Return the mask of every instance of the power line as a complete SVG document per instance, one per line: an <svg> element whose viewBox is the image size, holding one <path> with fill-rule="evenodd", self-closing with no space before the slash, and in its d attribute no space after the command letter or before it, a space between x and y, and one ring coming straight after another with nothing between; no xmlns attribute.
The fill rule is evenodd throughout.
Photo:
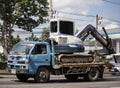
<svg viewBox="0 0 120 88"><path fill-rule="evenodd" d="M79 16L92 17L97 17L93 15L85 15L78 13L79 14L75 13L68 12L60 11L56 11L55 9L54 13L61 13L71 15ZM103 19L105 19L110 20L115 22L120 23L120 21L119 20L111 19L112 18L103 17ZM77 20L79 20L78 18Z"/></svg>
<svg viewBox="0 0 120 88"><path fill-rule="evenodd" d="M120 21L113 19L105 17L102 18L109 20L119 23L120 23Z"/></svg>
<svg viewBox="0 0 120 88"><path fill-rule="evenodd" d="M55 13L62 13L72 15L80 16L91 17L97 17L93 15L86 15L78 13L79 14L74 13L61 11L56 11L55 9Z"/></svg>
<svg viewBox="0 0 120 88"><path fill-rule="evenodd" d="M86 20L74 18L66 17L58 16L58 17L66 19L76 20L81 21L92 22L94 21L90 20L92 21L89 20Z"/></svg>
<svg viewBox="0 0 120 88"><path fill-rule="evenodd" d="M105 2L106 2L117 5L120 5L120 3L107 0L101 0Z"/></svg>

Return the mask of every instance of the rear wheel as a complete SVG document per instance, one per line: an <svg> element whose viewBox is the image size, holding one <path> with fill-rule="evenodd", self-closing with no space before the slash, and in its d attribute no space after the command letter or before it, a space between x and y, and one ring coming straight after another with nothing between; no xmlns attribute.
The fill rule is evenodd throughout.
<svg viewBox="0 0 120 88"><path fill-rule="evenodd" d="M91 68L89 72L84 76L85 80L94 81L96 81L99 77L100 72L99 72L98 68Z"/></svg>
<svg viewBox="0 0 120 88"><path fill-rule="evenodd" d="M73 81L77 80L78 76L79 75L74 74L70 74L68 75L64 75L67 80Z"/></svg>
<svg viewBox="0 0 120 88"><path fill-rule="evenodd" d="M34 78L35 82L40 83L38 82L43 83L48 82L50 79L50 74L49 70L45 67L42 67L38 69L37 73L36 73Z"/></svg>
<svg viewBox="0 0 120 88"><path fill-rule="evenodd" d="M22 74L16 74L16 77L21 81L27 81L29 77L28 75Z"/></svg>

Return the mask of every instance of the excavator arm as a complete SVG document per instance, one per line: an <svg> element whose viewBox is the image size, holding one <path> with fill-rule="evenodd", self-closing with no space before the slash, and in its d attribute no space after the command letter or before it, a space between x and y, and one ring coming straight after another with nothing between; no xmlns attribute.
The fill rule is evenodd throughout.
<svg viewBox="0 0 120 88"><path fill-rule="evenodd" d="M104 46L107 50L109 54L114 54L115 52L112 46L112 44L111 37L110 39L105 29L103 27L103 30L106 36L106 38L103 37L95 28L94 26L93 28L93 26L89 24L89 25L86 26L82 31L77 34L76 33L76 37L80 38L83 42L88 36L89 35L91 34L95 39L103 45L103 48Z"/></svg>

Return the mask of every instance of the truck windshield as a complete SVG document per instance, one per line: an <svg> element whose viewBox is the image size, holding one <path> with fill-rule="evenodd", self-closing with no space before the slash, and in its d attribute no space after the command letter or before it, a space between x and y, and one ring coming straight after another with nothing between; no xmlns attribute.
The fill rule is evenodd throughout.
<svg viewBox="0 0 120 88"><path fill-rule="evenodd" d="M18 43L15 45L14 46L10 52L10 54L14 54L18 55L23 54L28 54L30 50L34 44L30 43L20 43L22 42Z"/></svg>

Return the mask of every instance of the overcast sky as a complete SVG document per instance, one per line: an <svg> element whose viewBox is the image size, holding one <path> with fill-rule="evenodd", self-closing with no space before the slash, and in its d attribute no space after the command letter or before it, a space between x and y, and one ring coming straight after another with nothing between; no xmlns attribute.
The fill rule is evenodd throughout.
<svg viewBox="0 0 120 88"><path fill-rule="evenodd" d="M99 17L103 17L103 19L98 21L100 22L98 23L102 22L101 23L98 28L99 28L99 31L103 26L107 29L118 28L120 29L120 0L52 0L53 4L53 10L55 10L58 12L54 15L61 18L65 18L72 19L74 22L75 20L75 28L81 31L83 28L89 24L93 24L91 25L96 26L96 17L94 17L98 14ZM15 35L21 34L20 35L20 37L27 37L27 34L28 34L29 37L32 34L28 33L26 34L26 32L24 33L16 32ZM40 32L42 27L47 26L49 25L45 24L43 26L41 25L33 30L34 31ZM86 16L81 16L81 15L85 15ZM48 0L49 3L50 0ZM16 30L18 30L17 27ZM93 17L90 16L92 15ZM76 15L73 15L74 14Z"/></svg>
<svg viewBox="0 0 120 88"><path fill-rule="evenodd" d="M102 22L101 23L99 26L99 28L103 26L107 28L107 29L116 28L120 28L120 0L54 0L52 1L53 3L53 10L57 10L58 11L57 16L60 17L75 19L76 25L77 28L81 30L88 24L91 24L95 26L96 20L95 22L96 18L94 17L89 17L88 15L96 16L98 14L99 17L103 17L103 19L98 22ZM78 14L82 14L87 16L81 16ZM67 14L65 13L62 12L67 12ZM71 14L76 14L74 15Z"/></svg>

